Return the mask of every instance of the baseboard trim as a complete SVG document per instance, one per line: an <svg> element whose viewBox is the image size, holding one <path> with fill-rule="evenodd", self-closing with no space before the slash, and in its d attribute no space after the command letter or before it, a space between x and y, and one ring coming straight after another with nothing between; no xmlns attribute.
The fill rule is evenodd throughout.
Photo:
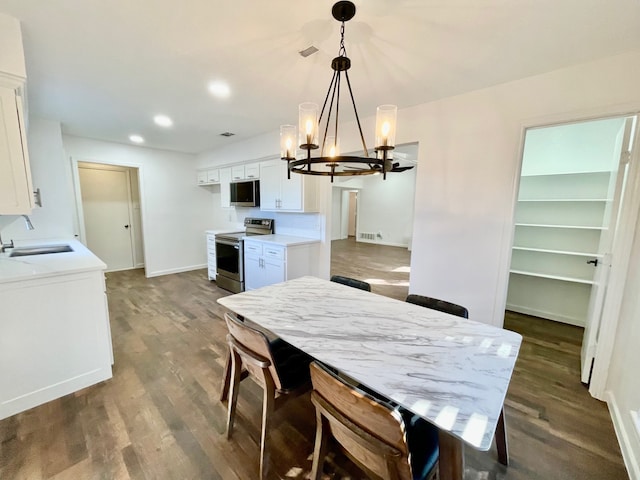
<svg viewBox="0 0 640 480"><path fill-rule="evenodd" d="M362 243L366 243L378 245L397 247L407 248L408 250L409 245L407 244L403 244L387 242L379 241L375 241L363 239L358 239L355 241Z"/></svg>
<svg viewBox="0 0 640 480"><path fill-rule="evenodd" d="M506 310L514 311L515 312L547 319L580 327L585 327L584 323L582 320L552 312L534 309L519 305L515 305L507 303Z"/></svg>
<svg viewBox="0 0 640 480"><path fill-rule="evenodd" d="M150 278L160 276L171 274L180 273L207 268L207 263L203 264L177 268L158 271L152 272L146 272L146 278Z"/></svg>
<svg viewBox="0 0 640 480"><path fill-rule="evenodd" d="M636 456L631 442L635 439L640 445L640 440L636 434L635 427L633 432L628 432L623 421L623 412L621 412L616 401L615 397L611 391L607 391L605 394L607 405L608 405L614 428L621 450L626 469L631 480L640 480L640 467L639 460Z"/></svg>

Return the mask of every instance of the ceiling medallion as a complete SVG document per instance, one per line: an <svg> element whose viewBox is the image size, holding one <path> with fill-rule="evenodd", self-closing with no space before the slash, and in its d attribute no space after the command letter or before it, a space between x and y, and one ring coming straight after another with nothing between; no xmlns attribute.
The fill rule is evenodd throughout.
<svg viewBox="0 0 640 480"><path fill-rule="evenodd" d="M330 176L332 183L334 176L351 176L377 174L381 173L385 180L387 172L400 172L413 168L413 166L403 167L393 161L393 153L395 142L397 107L393 105L382 105L377 108L375 136L375 154L370 156L364 138L348 74L352 61L347 57L344 42L345 23L355 16L356 6L351 1L339 1L332 7L332 16L341 23L339 55L332 60L331 67L334 72L322 108L318 118L318 105L314 103L302 103L299 107L299 119L298 128L294 125L282 125L280 131L281 159L288 162L288 178L292 172L309 175ZM363 156L347 156L339 154L338 127L341 83L344 76L346 82L363 148ZM323 119L325 117L324 130L321 144L318 138ZM306 157L297 159L297 147L306 152ZM320 149L320 155L316 157L311 156L312 151Z"/></svg>

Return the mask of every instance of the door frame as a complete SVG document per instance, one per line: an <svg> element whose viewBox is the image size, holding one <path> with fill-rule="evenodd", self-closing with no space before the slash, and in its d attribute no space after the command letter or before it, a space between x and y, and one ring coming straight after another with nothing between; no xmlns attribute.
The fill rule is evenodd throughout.
<svg viewBox="0 0 640 480"><path fill-rule="evenodd" d="M138 190L140 207L142 242L142 255L144 264L145 276L147 276L147 249L146 220L144 185L144 172L143 165L135 163L123 162L116 163L92 159L79 159L75 157L69 157L71 165L71 169L75 202L75 221L79 237L81 242L86 245L86 233L85 228L79 171L79 163L90 163L103 166L107 169L112 168L137 169ZM129 202L131 208L131 187L129 181L128 188ZM134 264L138 262L136 257L132 237L132 250L134 257ZM131 217L132 213L130 207L129 216ZM127 171L127 177L130 178L129 171ZM135 264L133 268L138 268Z"/></svg>
<svg viewBox="0 0 640 480"><path fill-rule="evenodd" d="M608 287L603 309L611 308L601 319L599 337L595 355L589 391L593 397L606 402L606 387L618 326L618 318L622 304L631 250L636 230L636 220L640 211L640 177L639 156L640 125L636 125L628 182L624 193L629 196L623 203L620 213L621 224L612 248L613 261L610 274ZM510 222L505 222L505 229L508 229L503 238L507 241L502 250L502 261L503 267L501 276L498 280L498 285L502 285L502 295L496 295L495 309L505 311L509 276L511 249L515 234L515 215L521 175L526 134L527 130L534 128L549 127L566 124L622 117L640 116L640 110L636 109L619 110L611 108L582 115L577 113L572 116L565 114L558 114L527 120L521 123L517 165L513 178Z"/></svg>

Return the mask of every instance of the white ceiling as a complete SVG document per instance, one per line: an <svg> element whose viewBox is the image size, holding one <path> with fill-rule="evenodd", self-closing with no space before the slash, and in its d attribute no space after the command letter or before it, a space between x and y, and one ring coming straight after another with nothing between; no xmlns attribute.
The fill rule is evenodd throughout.
<svg viewBox="0 0 640 480"><path fill-rule="evenodd" d="M127 144L130 133L144 136L149 147L196 153L278 129L280 124L297 122L297 104L303 101L323 102L331 75L330 62L339 50L339 23L330 16L332 1L269 0L182 0L0 0L0 11L22 21L28 77L29 108L32 115L61 121L65 133ZM377 104L394 103L401 108L631 50L640 48L640 2L629 0L355 0L358 10L354 19L346 24L345 42L352 65L350 76L360 116L374 115ZM224 101L211 97L206 88L212 80L225 80L232 88L232 96ZM168 131L153 124L152 117L159 112L171 116L176 124ZM296 52L314 44L321 51L305 59ZM237 134L233 138L220 137L225 130ZM345 103L340 113L351 108Z"/></svg>

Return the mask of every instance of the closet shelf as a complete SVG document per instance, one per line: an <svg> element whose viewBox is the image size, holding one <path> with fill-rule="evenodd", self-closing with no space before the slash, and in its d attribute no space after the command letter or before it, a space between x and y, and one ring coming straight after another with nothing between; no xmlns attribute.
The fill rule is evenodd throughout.
<svg viewBox="0 0 640 480"><path fill-rule="evenodd" d="M592 285L595 283L591 280L587 280L573 277L569 277L556 275L545 274L536 272L532 272L517 270L510 270L510 273L541 278L557 280L560 281L576 283L588 285Z"/></svg>
<svg viewBox="0 0 640 480"><path fill-rule="evenodd" d="M543 224L516 223L515 222L515 226L533 227L542 228L555 228L570 229L593 230L606 230L606 228L601 226L589 226L567 225Z"/></svg>
<svg viewBox="0 0 640 480"><path fill-rule="evenodd" d="M575 198L562 199L558 198L545 198L543 199L518 199L518 202L573 202L575 203L582 202L604 203L612 201L610 199L602 198L583 198L585 199Z"/></svg>
<svg viewBox="0 0 640 480"><path fill-rule="evenodd" d="M604 256L596 253L582 252L573 251L559 250L548 249L525 247L513 246L513 250L527 251L534 252L546 253L566 255L576 256L580 256L592 258L601 258Z"/></svg>

